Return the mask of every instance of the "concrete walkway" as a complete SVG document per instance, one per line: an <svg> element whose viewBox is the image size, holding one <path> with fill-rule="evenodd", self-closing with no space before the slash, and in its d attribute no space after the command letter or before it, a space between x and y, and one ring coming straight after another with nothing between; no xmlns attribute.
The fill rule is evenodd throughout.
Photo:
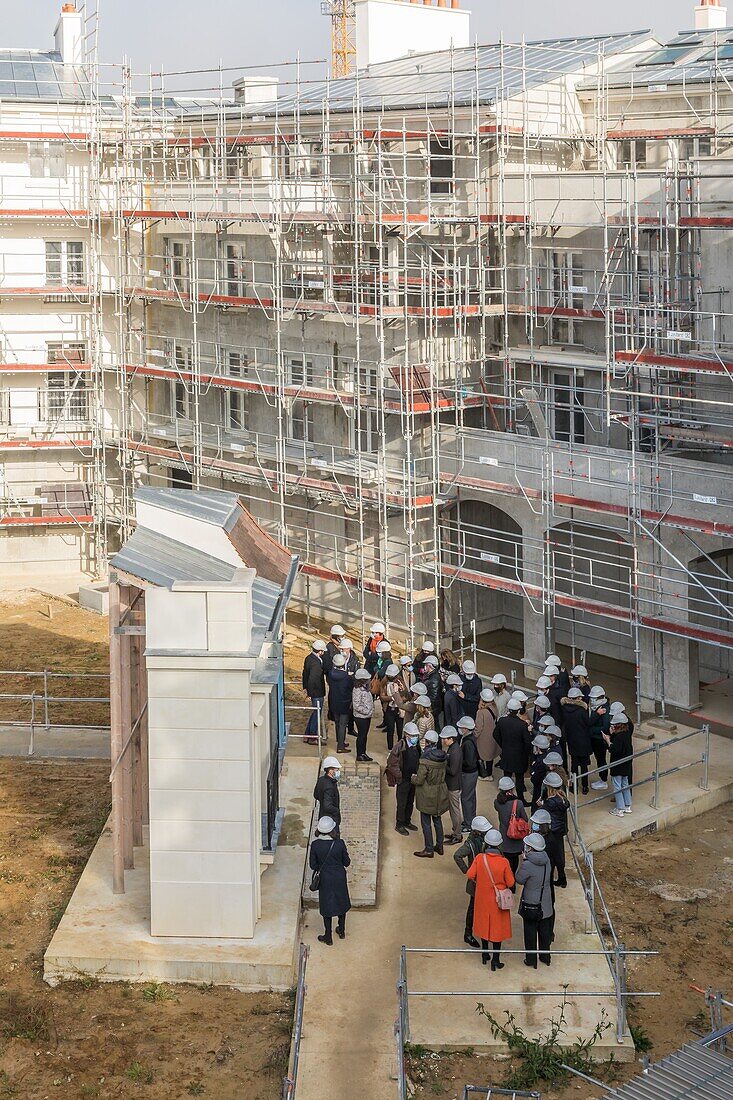
<svg viewBox="0 0 733 1100"><path fill-rule="evenodd" d="M100 728L81 729L73 727L58 727L48 730L36 726L33 738L33 753L29 755L29 747L31 743L29 726L0 726L0 757L21 757L31 759L110 759L110 729Z"/></svg>

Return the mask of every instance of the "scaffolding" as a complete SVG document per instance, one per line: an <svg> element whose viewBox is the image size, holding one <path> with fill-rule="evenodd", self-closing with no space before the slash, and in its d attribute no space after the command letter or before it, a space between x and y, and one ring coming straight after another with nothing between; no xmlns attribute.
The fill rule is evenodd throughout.
<svg viewBox="0 0 733 1100"><path fill-rule="evenodd" d="M634 662L640 695L665 698L665 646L693 642L713 651L722 676L733 644L731 435L733 331L722 253L732 228L731 67L714 39L706 78L657 85L637 77L636 61L654 46L645 33L527 45L507 43L421 56L405 90L405 62L331 81L319 63L264 67L280 76L277 98L268 104L247 102L248 70L137 75L129 65L95 66L89 135L88 210L64 211L64 217L86 217L90 231L91 495L99 563L134 524L132 494L138 482L237 488L257 518L304 561L299 595L305 605L366 625L377 616L412 643L422 634L460 638L469 621L525 633L525 669L537 667L556 640ZM655 684L642 684L642 664L652 668Z"/></svg>

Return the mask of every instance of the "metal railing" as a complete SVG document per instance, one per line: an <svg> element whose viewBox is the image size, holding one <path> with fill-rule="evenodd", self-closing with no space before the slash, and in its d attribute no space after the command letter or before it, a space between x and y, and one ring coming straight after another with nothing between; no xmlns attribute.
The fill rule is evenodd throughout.
<svg viewBox="0 0 733 1100"><path fill-rule="evenodd" d="M701 1042L706 1045L715 1044L720 1053L728 1054L728 1040L733 1041L733 1025L724 1025L723 1008L733 1009L733 1002L726 1000L720 990L716 991L711 987L704 989L695 985L690 985L690 989L703 995L709 1010L710 1018L711 1034L705 1037Z"/></svg>
<svg viewBox="0 0 733 1100"><path fill-rule="evenodd" d="M0 676L40 681L38 691L34 688L27 692L9 693L0 692L0 702L29 703L29 714L26 720L0 717L0 725L11 727L27 728L29 732L28 755L34 755L36 730L41 729L48 731L53 729L100 730L108 729L108 726L84 724L67 721L51 722L51 706L98 705L109 706L110 696L51 695L52 681L104 680L109 683L109 673L69 672L59 672L44 670L0 670Z"/></svg>
<svg viewBox="0 0 733 1100"><path fill-rule="evenodd" d="M464 1087L462 1100L469 1100L469 1097L476 1096L484 1097L488 1100L492 1100L496 1097L507 1097L511 1100L541 1100L541 1093L533 1091L523 1091L508 1089L468 1085Z"/></svg>
<svg viewBox="0 0 733 1100"><path fill-rule="evenodd" d="M653 754L654 758L654 765L652 774L646 778L635 780L629 784L630 790L635 790L649 783L654 783L654 792L651 805L654 809L659 809L660 803L661 779L698 765L702 765L702 774L699 786L703 790L709 790L710 726L706 724L700 728L662 742L656 742L646 749L638 750L627 756L613 762L614 765L638 761ZM660 766L662 751L671 746L677 746L690 739L699 736L703 737L703 748L700 756L693 760L664 769ZM577 830L578 811L605 800L609 797L608 789L597 796L579 802L578 787L583 781L587 782L604 771L608 771L611 765L607 763L582 773L570 773L570 785Z"/></svg>
<svg viewBox="0 0 733 1100"><path fill-rule="evenodd" d="M298 980L296 990L293 1029L288 1075L283 1079L282 1100L292 1100L296 1095L301 1044L303 1029L303 1022L305 998L307 992L306 977L307 962L309 954L309 947L301 943L300 947L299 960Z"/></svg>
<svg viewBox="0 0 733 1100"><path fill-rule="evenodd" d="M320 748L326 744L327 737L326 722L327 706L325 698L323 704L319 707L312 704L301 704L284 702L284 712L306 713L309 717L316 713L318 717L318 744ZM288 727L287 740L301 740L308 743L311 738L306 738L305 730L301 733L293 733ZM302 686L299 681L286 681L284 687L294 687L303 692Z"/></svg>

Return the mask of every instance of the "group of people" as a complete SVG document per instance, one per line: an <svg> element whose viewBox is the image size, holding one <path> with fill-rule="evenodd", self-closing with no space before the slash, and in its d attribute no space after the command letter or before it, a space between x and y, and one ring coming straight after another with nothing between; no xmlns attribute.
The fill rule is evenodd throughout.
<svg viewBox="0 0 733 1100"><path fill-rule="evenodd" d="M470 900L466 919L465 942L483 949L483 961L500 970L500 944L511 936L510 898L518 883L524 888L519 912L524 922L526 965L549 964L555 912L555 889L567 886L564 839L568 831L570 774L582 792L613 789L614 817L632 813L632 723L620 701L609 703L603 686L592 685L583 664L566 670L557 654L550 654L532 695L510 686L504 674L496 673L486 687L472 660L460 662L449 649L436 654L435 644L427 639L414 657L394 655L382 623L375 623L360 661L340 626L334 627L328 644L315 640L303 670L303 685L315 710L306 737L317 740L323 706L336 726L338 755L352 751L347 738L355 731L357 760L370 761L366 745L378 700L389 753L385 773L396 794L396 832L408 836L419 828L411 819L418 810L424 846L413 854L422 860L444 855L445 846L460 845L454 858L466 877ZM342 876L336 909L349 900L345 874L349 856L339 838L340 812L336 798L341 767L338 757L327 757L315 793L319 806L319 843L311 848L311 866L315 869L328 846L329 874ZM494 804L496 827L476 811L480 780L496 782L495 767L502 771ZM346 910L329 914L340 919L343 934ZM328 923L322 940L333 942ZM451 823L448 831L442 822L446 813Z"/></svg>

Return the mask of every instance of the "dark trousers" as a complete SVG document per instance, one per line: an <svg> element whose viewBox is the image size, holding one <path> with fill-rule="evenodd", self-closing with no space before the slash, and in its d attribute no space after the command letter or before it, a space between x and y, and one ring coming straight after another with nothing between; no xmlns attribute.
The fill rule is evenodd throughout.
<svg viewBox="0 0 733 1100"><path fill-rule="evenodd" d="M463 819L463 823L470 827L471 823L476 816L477 797L476 792L478 777L478 771L474 772L465 772L461 774L461 802Z"/></svg>
<svg viewBox="0 0 733 1100"><path fill-rule="evenodd" d="M371 718L354 718L357 732L356 739L356 756L361 756L366 755L367 745L367 740L371 723Z"/></svg>
<svg viewBox="0 0 733 1100"><path fill-rule="evenodd" d="M523 771L512 773L502 769L505 775L510 775L514 780L517 793L519 798L524 802L525 796L525 784L524 773Z"/></svg>
<svg viewBox="0 0 733 1100"><path fill-rule="evenodd" d="M473 924L475 904L475 894L470 896L466 914L465 932L468 934L473 935Z"/></svg>
<svg viewBox="0 0 733 1100"><path fill-rule="evenodd" d="M318 738L320 727L320 717L324 702L324 697L310 697L310 702L314 709L311 713L309 717L304 736L307 738Z"/></svg>
<svg viewBox="0 0 733 1100"><path fill-rule="evenodd" d="M527 953L525 957L528 964L537 968L537 962L538 958L544 963L550 964L550 948L552 941L552 931L553 917L547 917L534 922L523 917L524 933L524 946ZM539 949L540 955L529 954Z"/></svg>
<svg viewBox="0 0 733 1100"><path fill-rule="evenodd" d="M493 954L493 962L500 962L500 956L501 942L492 942ZM482 959L488 961L490 957L489 948L489 941L483 939L481 940L482 950Z"/></svg>
<svg viewBox="0 0 733 1100"><path fill-rule="evenodd" d="M333 923L333 917L324 917L324 931L326 936L329 940L332 939ZM337 928L339 932L343 933L345 930L346 915L344 914L337 917Z"/></svg>
<svg viewBox="0 0 733 1100"><path fill-rule="evenodd" d="M588 771L590 767L590 757L571 755L571 768L573 773L579 775ZM585 775L581 781L582 793L588 793L589 785L589 777Z"/></svg>
<svg viewBox="0 0 733 1100"><path fill-rule="evenodd" d="M442 820L441 816L434 816L421 812L420 815L422 828L425 841L425 851L432 851L443 848L444 834ZM433 841L433 827L435 831L435 844Z"/></svg>
<svg viewBox="0 0 733 1100"><path fill-rule="evenodd" d="M387 748L391 750L394 743L394 736L396 730L398 739L402 734L403 720L398 710L387 708L385 715L385 722L387 734Z"/></svg>
<svg viewBox="0 0 733 1100"><path fill-rule="evenodd" d="M409 780L398 783L396 787L396 823L397 827L406 827L411 821L415 798L415 787Z"/></svg>
<svg viewBox="0 0 733 1100"><path fill-rule="evenodd" d="M508 861L514 875L516 875L520 860L520 853L506 853L505 857ZM516 884L510 888L512 893L516 893Z"/></svg>
<svg viewBox="0 0 733 1100"><path fill-rule="evenodd" d="M567 882L565 868L565 857L564 836L557 832L550 831L546 836L546 850L552 866L557 872L556 882L563 885Z"/></svg>
<svg viewBox="0 0 733 1100"><path fill-rule="evenodd" d="M339 714L334 717L336 732L337 747L342 748L345 746L347 733L349 714Z"/></svg>
<svg viewBox="0 0 733 1100"><path fill-rule="evenodd" d="M593 753L597 766L601 769L599 773L598 778L604 782L607 782L608 776L608 768L604 767L607 761L607 746L605 741L599 742L594 740L593 745Z"/></svg>

